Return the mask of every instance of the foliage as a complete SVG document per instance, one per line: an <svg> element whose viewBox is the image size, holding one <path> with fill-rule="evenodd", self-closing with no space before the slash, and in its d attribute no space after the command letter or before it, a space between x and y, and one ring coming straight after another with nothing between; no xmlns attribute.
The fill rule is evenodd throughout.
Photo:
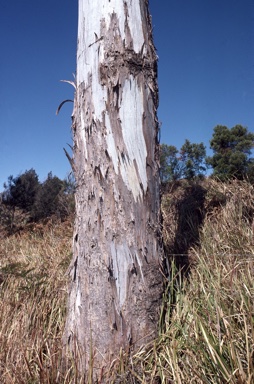
<svg viewBox="0 0 254 384"><path fill-rule="evenodd" d="M190 143L190 140L185 140L185 142L181 148L180 151L181 156L181 160L184 164L183 171L183 177L189 180L194 178L203 176L206 169L205 162L206 152L206 148L202 142L198 144L194 143Z"/></svg>
<svg viewBox="0 0 254 384"><path fill-rule="evenodd" d="M171 253L175 243L184 245L185 237L199 240L189 242L185 248L189 261L188 276L183 275L179 269L183 255L178 255L168 260L169 270L168 282L161 311L160 335L129 358L129 353L120 352L119 356L102 371L97 383L141 383L214 384L221 383L244 384L253 382L254 362L254 344L253 302L254 292L253 274L254 266L254 245L252 227L254 208L254 186L247 182L235 180L229 183L223 183L210 179L206 179L191 186L183 179L172 192L163 196L164 237L167 252ZM35 383L93 383L78 377L79 352L78 348L68 360L64 353L61 342L65 323L66 290L68 285L67 270L71 257L72 219L65 222L49 222L45 225L32 223L22 233L6 237L0 242L0 311L0 378L4 384ZM178 230L184 221L188 222L183 235ZM196 220L199 209L202 220ZM189 202L191 207L186 211Z"/></svg>
<svg viewBox="0 0 254 384"><path fill-rule="evenodd" d="M32 209L39 186L38 176L34 169L29 169L31 170L26 171L22 174L14 178L13 176L9 176L8 181L4 185L5 190L3 194L3 203L10 206L20 208L26 211L30 211Z"/></svg>
<svg viewBox="0 0 254 384"><path fill-rule="evenodd" d="M38 177L35 171L32 169L16 177L10 176L4 186L5 190L0 196L0 226L5 229L6 233L13 233L23 228L27 222L36 221L56 215L62 219L74 212L75 208L74 196L75 188L75 180L71 173L66 179L61 180L57 177L52 175L52 172L49 173L46 180L42 183L38 182Z"/></svg>
<svg viewBox="0 0 254 384"><path fill-rule="evenodd" d="M231 178L235 178L241 180L248 178L253 184L254 180L254 160L251 156L251 150L254 144L254 134L249 132L247 128L240 125L236 125L230 129L227 126L217 125L214 129L213 137L210 143L212 150L213 148L214 155L207 158L207 163L212 166L214 170L213 175L224 181Z"/></svg>
<svg viewBox="0 0 254 384"><path fill-rule="evenodd" d="M180 178L182 173L180 161L178 155L178 151L176 147L171 145L162 144L160 148L160 174L162 182L174 181L179 179Z"/></svg>
<svg viewBox="0 0 254 384"><path fill-rule="evenodd" d="M190 180L204 176L206 170L205 161L206 153L206 149L203 143L195 144L197 143L192 143L186 139L179 152L175 146L163 144L161 146L161 154L160 158L161 168L161 180L165 183L169 181L174 181L183 178Z"/></svg>
<svg viewBox="0 0 254 384"><path fill-rule="evenodd" d="M66 215L66 214L62 197L64 196L65 189L68 187L66 183L58 178L57 176L53 176L51 171L47 177L47 178L40 186L38 190L33 208L33 217L37 220L49 217L55 214L61 217Z"/></svg>

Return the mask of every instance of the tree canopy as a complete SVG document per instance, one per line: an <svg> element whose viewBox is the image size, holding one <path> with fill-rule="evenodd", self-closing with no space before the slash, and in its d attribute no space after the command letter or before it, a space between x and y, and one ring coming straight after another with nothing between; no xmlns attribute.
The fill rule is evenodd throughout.
<svg viewBox="0 0 254 384"><path fill-rule="evenodd" d="M187 179L192 179L196 177L203 177L206 170L205 158L206 156L206 148L202 142L198 144L196 143L192 143L188 140L185 140L185 142L181 148L180 151L181 156L181 160L183 164L183 177Z"/></svg>
<svg viewBox="0 0 254 384"><path fill-rule="evenodd" d="M241 180L248 178L252 183L254 180L254 160L251 156L251 151L254 144L254 133L249 132L247 128L241 125L237 125L231 128L221 125L217 125L214 129L213 137L210 141L210 145L215 155L206 158L208 164L213 168L213 175L217 177L222 181L226 181L227 179L234 178Z"/></svg>
<svg viewBox="0 0 254 384"><path fill-rule="evenodd" d="M206 148L203 143L195 144L197 143L192 143L188 140L185 140L185 142L182 146L179 151L175 146L171 145L162 144L161 147L160 164L161 162L161 171L160 173L162 182L174 181L183 178L190 180L195 178L204 176L206 169L205 161L206 153Z"/></svg>
<svg viewBox="0 0 254 384"><path fill-rule="evenodd" d="M48 175L46 180L40 185L35 201L33 209L33 213L36 219L45 218L50 216L56 213L58 213L59 209L59 200L61 192L64 190L64 181L60 180L57 176L53 176L51 171Z"/></svg>
<svg viewBox="0 0 254 384"><path fill-rule="evenodd" d="M17 176L18 177L9 176L7 181L4 185L4 192L0 195L2 203L13 212L18 208L29 215L30 219L35 221L49 217L53 215L63 218L74 211L74 200L75 182L73 176L70 176L63 180L59 179L57 176L53 176L51 171L49 172L47 178L44 182L40 183L37 175L34 169L31 169ZM9 220L12 226L13 217ZM0 211L0 219L3 219L2 215Z"/></svg>
<svg viewBox="0 0 254 384"><path fill-rule="evenodd" d="M39 183L38 176L34 169L30 169L21 174L14 178L13 175L9 176L7 183L4 183L5 190L3 194L3 201L4 203L14 207L15 206L27 211L31 210L31 208L34 204L36 195L39 187Z"/></svg>
<svg viewBox="0 0 254 384"><path fill-rule="evenodd" d="M170 180L174 181L180 178L182 173L181 168L180 159L179 161L178 151L176 147L172 145L162 144L160 148L161 151L160 156L160 163L161 167L160 170L160 174L162 182L167 182Z"/></svg>

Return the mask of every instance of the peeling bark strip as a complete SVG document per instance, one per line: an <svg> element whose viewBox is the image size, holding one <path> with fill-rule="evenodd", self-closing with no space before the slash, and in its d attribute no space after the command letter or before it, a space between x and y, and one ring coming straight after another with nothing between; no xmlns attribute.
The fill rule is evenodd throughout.
<svg viewBox="0 0 254 384"><path fill-rule="evenodd" d="M137 347L154 338L156 332L162 291L162 276L159 270L162 254L160 230L160 207L158 161L158 123L156 115L158 100L157 77L157 58L153 44L147 0L79 0L79 13L77 65L77 88L74 107L73 121L75 174L77 183L73 265L70 289L66 337L71 344L76 340L83 354L84 367L88 368L91 347L95 356L95 366L99 368L106 364L123 348Z"/></svg>

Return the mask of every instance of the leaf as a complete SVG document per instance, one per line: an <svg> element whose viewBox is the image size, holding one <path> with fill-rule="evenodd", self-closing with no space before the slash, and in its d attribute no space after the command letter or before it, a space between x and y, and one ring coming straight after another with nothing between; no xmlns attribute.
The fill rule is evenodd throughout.
<svg viewBox="0 0 254 384"><path fill-rule="evenodd" d="M76 91L77 86L76 88L76 83L74 81L66 80L59 80L62 82L68 83L74 87Z"/></svg>
<svg viewBox="0 0 254 384"><path fill-rule="evenodd" d="M56 111L56 115L58 115L63 105L67 102L74 102L74 101L70 99L68 99L64 100L63 102L61 102Z"/></svg>

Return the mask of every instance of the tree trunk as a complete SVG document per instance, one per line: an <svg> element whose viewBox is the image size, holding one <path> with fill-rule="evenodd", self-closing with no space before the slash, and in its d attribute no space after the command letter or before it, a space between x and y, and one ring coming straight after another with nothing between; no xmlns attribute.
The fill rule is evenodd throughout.
<svg viewBox="0 0 254 384"><path fill-rule="evenodd" d="M160 269L163 254L161 245L160 214L158 122L156 112L158 101L157 76L157 57L154 48L147 0L79 0L78 44L77 59L77 79L73 118L74 152L73 164L77 184L76 197L76 215L67 322L66 327L66 337L70 345L78 344L85 369L89 366L92 351L95 368L100 368L118 354L120 349L137 348L154 338L157 330L162 291L162 276Z"/></svg>

